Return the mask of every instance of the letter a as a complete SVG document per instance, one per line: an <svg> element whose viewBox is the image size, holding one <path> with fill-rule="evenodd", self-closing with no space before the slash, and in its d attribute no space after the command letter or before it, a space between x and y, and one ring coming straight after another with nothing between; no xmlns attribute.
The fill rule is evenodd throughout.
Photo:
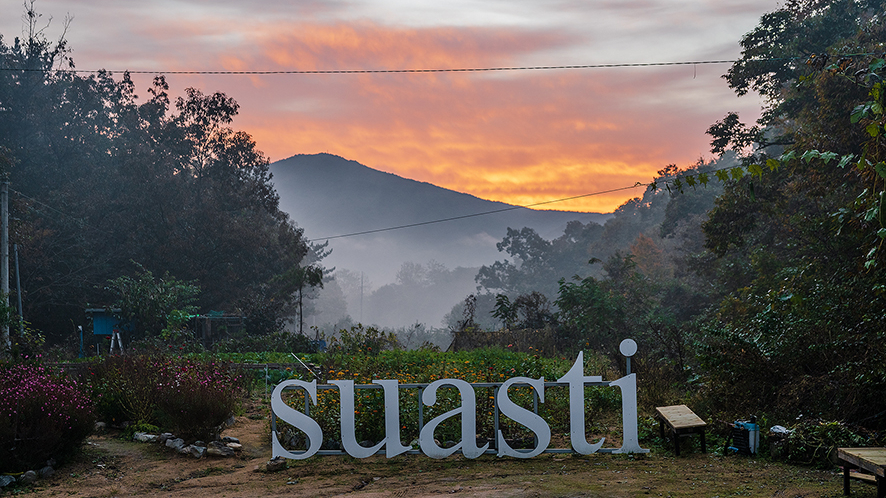
<svg viewBox="0 0 886 498"><path fill-rule="evenodd" d="M467 381L455 379L441 379L430 384L422 395L422 401L427 407L436 403L438 388L443 385L450 385L459 389L462 405L458 408L449 411L434 418L421 429L419 439L422 452L433 458L445 458L461 448L464 456L471 459L478 457L485 452L488 447L488 443L481 448L476 446L476 400L473 388ZM434 440L434 431L441 422L461 413L462 423L462 441L450 448L440 448Z"/></svg>

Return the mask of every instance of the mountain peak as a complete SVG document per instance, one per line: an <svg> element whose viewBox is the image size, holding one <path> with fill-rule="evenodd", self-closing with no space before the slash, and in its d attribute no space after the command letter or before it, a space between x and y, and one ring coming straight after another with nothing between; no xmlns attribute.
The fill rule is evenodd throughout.
<svg viewBox="0 0 886 498"><path fill-rule="evenodd" d="M502 258L494 245L505 236L508 228L532 227L542 236L550 239L561 235L568 221L596 222L601 224L612 215L555 211L538 211L482 199L466 194L372 169L355 161L325 153L296 155L272 164L271 169L280 199L280 207L304 230L307 238L313 240L329 238L332 251L326 265L370 273L376 282L390 282L403 262L424 263L432 259L451 267L478 267ZM349 234L374 231L370 234L349 236Z"/></svg>

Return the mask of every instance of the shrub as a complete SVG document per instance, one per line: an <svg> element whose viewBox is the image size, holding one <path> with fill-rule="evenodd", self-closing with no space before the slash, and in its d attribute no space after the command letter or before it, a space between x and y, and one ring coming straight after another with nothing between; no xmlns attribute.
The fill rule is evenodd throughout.
<svg viewBox="0 0 886 498"><path fill-rule="evenodd" d="M337 353L350 355L357 354L370 356L376 355L385 350L396 350L401 348L397 338L393 333L380 330L372 326L365 328L360 324L352 327L348 330L344 329L340 330L338 337L333 337L327 351L334 354Z"/></svg>
<svg viewBox="0 0 886 498"><path fill-rule="evenodd" d="M0 472L17 472L42 467L50 457L61 461L77 449L94 426L95 416L92 403L80 384L73 379L54 374L42 366L30 364L1 364L0 369L0 444L3 449L0 453Z"/></svg>
<svg viewBox="0 0 886 498"><path fill-rule="evenodd" d="M160 362L162 357L142 356L125 356L107 356L89 366L88 380L100 419L110 423L120 423L126 421L141 423L156 423L156 404L159 393L158 386L161 382L160 373L156 365Z"/></svg>
<svg viewBox="0 0 886 498"><path fill-rule="evenodd" d="M193 439L212 440L216 438L219 426L232 414L242 397L243 392L244 376L239 373L231 371L228 364L212 362L207 363L188 360L167 360L161 371L157 406L159 410L159 420L162 426L167 427L180 437Z"/></svg>
<svg viewBox="0 0 886 498"><path fill-rule="evenodd" d="M181 359L165 356L111 356L98 363L91 365L89 375L94 396L100 413L106 421L132 421L137 423L159 425L186 439L212 439L217 429L234 410L243 393L244 377L240 373L231 371L227 363Z"/></svg>
<svg viewBox="0 0 886 498"><path fill-rule="evenodd" d="M860 427L847 424L837 421L829 421L818 419L806 419L793 426L790 435L787 440L787 451L786 456L788 460L809 465L815 465L825 468L830 467L835 460L834 455L838 447L855 447L880 446L883 442L876 433L870 432Z"/></svg>

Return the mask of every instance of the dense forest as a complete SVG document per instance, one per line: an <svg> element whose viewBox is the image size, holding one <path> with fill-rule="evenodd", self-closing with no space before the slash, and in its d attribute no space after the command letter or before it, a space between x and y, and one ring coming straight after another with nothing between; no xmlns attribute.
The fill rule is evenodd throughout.
<svg viewBox="0 0 886 498"><path fill-rule="evenodd" d="M619 359L618 342L632 336L640 345L636 368L644 371L641 388L651 402L672 403L681 395L704 413L764 413L787 420L803 416L848 421L874 428L886 427L886 221L886 46L886 3L882 0L792 0L767 15L740 42L742 54L723 77L739 96L755 91L765 99L761 119L750 125L731 112L708 129L715 160L662 168L645 194L622 205L605 224L571 222L560 237L548 241L528 228L510 228L497 247L507 257L483 267L473 276L477 291L452 309L445 323L456 336L521 337L523 342L503 344L526 350L544 341L559 352L587 347ZM321 262L328 249L308 244L301 230L279 209L265 157L248 134L229 128L239 105L225 94L189 89L173 100L163 76L158 76L141 102L128 75L74 73L66 41L50 42L43 37L36 14L29 12L30 36L0 45L0 154L11 191L11 242L19 247L25 314L34 329L63 336L84 320L84 306L120 303L139 310L235 309L250 318L254 334L279 331L286 316L312 312L314 291L323 285L340 312L332 328L356 326L347 288L356 286L355 276L339 269L340 281L331 281ZM452 270L433 264L405 263L396 283L377 289L412 307L423 305L416 289L447 287L468 276L462 267ZM423 323L400 330L416 346L422 334L436 335ZM142 320L143 334L155 333L165 325Z"/></svg>
<svg viewBox="0 0 886 498"><path fill-rule="evenodd" d="M104 72L83 76L76 72L65 39L52 43L44 35L40 17L31 7L26 14L28 36L8 43L0 37L0 149L3 174L10 186L10 242L18 248L23 311L31 326L55 339L72 336L76 326L86 322L85 307L115 306L125 301L139 308L133 313L145 316L156 306L166 311L194 306L204 310L238 310L258 323L276 324L292 309L294 291L307 281L292 270L306 266L323 253L306 243L302 233L278 207L278 197L269 180L268 161L249 135L229 127L240 106L224 93L205 94L191 87L173 101L164 77L157 76L141 101L128 74L114 75Z"/></svg>

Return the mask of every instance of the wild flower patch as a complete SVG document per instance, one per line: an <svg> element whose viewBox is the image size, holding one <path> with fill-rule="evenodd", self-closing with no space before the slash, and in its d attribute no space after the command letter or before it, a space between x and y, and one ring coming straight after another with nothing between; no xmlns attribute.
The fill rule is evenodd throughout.
<svg viewBox="0 0 886 498"><path fill-rule="evenodd" d="M59 375L40 365L28 363L9 364L0 364L0 457L0 472L18 472L44 466L48 459L62 460L76 450L94 426L95 414L92 402L82 385L73 379Z"/></svg>
<svg viewBox="0 0 886 498"><path fill-rule="evenodd" d="M242 374L231 370L229 363L209 360L205 361L156 355L152 356L111 356L91 365L88 374L90 385L102 418L109 422L127 421L154 424L174 432L181 437L195 439L211 439L215 430L234 410L242 398L244 378Z"/></svg>

